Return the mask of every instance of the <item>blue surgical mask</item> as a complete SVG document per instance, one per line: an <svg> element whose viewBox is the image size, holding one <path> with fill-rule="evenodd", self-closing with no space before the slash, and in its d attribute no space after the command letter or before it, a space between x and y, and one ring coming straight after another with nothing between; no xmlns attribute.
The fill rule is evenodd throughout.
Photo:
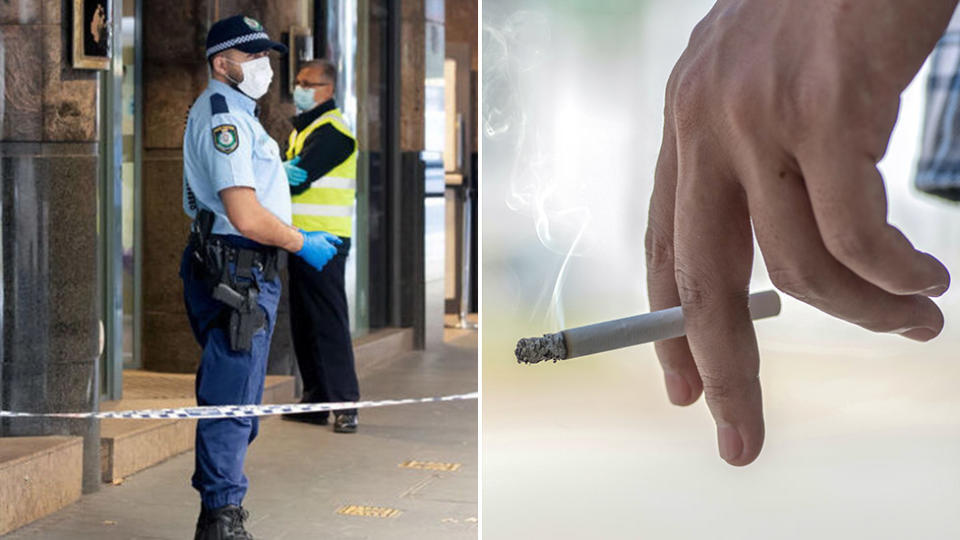
<svg viewBox="0 0 960 540"><path fill-rule="evenodd" d="M312 88L308 89L298 85L294 88L293 96L293 100L298 112L303 112L311 109L316 105L315 100L315 89Z"/></svg>

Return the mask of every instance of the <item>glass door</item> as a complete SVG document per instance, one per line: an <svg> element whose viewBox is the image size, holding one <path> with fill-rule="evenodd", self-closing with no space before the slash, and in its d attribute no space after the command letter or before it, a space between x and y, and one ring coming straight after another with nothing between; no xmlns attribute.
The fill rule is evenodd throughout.
<svg viewBox="0 0 960 540"><path fill-rule="evenodd" d="M140 112L140 59L141 49L139 45L140 25L137 7L139 0L123 0L122 35L122 66L123 70L121 95L122 107L121 119L122 123L122 236L121 246L122 270L122 311L123 315L122 364L124 369L137 369L141 367L139 344L141 299L140 290L141 269L140 242L141 217L140 176L140 123L142 119Z"/></svg>
<svg viewBox="0 0 960 540"><path fill-rule="evenodd" d="M140 288L140 201L139 178L141 117L140 110L140 22L137 16L140 0L115 1L112 22L113 53L110 70L104 74L102 98L102 144L101 209L102 252L101 276L103 303L104 350L101 366L101 399L114 400L122 398L122 369L139 368Z"/></svg>

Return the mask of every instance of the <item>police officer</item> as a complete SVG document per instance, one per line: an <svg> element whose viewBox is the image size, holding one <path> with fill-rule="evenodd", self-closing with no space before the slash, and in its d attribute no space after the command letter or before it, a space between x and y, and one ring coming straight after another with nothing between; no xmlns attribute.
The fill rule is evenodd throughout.
<svg viewBox="0 0 960 540"><path fill-rule="evenodd" d="M191 107L184 136L184 209L193 220L190 240L183 256L181 267L186 308L193 332L203 351L196 379L197 405L257 404L261 401L268 354L280 292L278 272L287 251L299 255L304 263L320 270L336 252L337 237L321 233L301 232L291 226L291 204L285 168L277 144L258 122L256 100L265 94L272 79L268 50L286 51L286 47L269 39L259 22L248 17L236 16L216 22L209 31L206 45L211 77L207 88ZM196 432L196 462L191 484L200 492L202 505L194 539L201 540L252 539L242 524L248 515L241 505L248 485L242 466L248 445L257 436L257 418L199 419Z"/></svg>
<svg viewBox="0 0 960 540"><path fill-rule="evenodd" d="M294 346L304 386L303 402L339 402L360 400L349 325L347 299L345 289L345 264L349 252L356 183L357 142L334 100L337 69L327 60L314 60L304 64L297 75L293 98L299 114L291 120L294 128L290 135L286 155L288 161L304 173L288 175L292 197L294 225L306 231L323 231L336 235L341 241L336 255L322 271L296 260L291 261L289 270L291 326ZM343 410L335 413L333 431L344 433L355 432L357 428L357 410ZM286 419L322 424L328 422L328 412L286 415Z"/></svg>

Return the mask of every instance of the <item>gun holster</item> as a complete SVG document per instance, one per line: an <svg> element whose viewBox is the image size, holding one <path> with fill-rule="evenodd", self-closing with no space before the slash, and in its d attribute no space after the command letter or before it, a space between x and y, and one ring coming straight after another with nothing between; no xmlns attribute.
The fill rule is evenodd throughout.
<svg viewBox="0 0 960 540"><path fill-rule="evenodd" d="M255 333L267 325L266 316L257 301L259 292L255 285L250 285L240 289L245 291L245 295L224 283L220 283L213 290L212 297L227 305L230 309L229 319L226 329L229 338L231 351L248 352L252 349L252 338Z"/></svg>
<svg viewBox="0 0 960 540"><path fill-rule="evenodd" d="M204 281L211 290L211 296L230 309L224 312L221 323L228 335L230 350L238 352L249 352L252 348L252 336L267 325L266 315L258 303L259 290L252 271L254 267L259 268L266 279L273 279L277 274L282 261L276 250L264 252L233 246L211 235L214 215L206 209L199 211L191 229L190 243L193 248L193 266L196 277ZM230 271L230 262L235 264L233 276Z"/></svg>

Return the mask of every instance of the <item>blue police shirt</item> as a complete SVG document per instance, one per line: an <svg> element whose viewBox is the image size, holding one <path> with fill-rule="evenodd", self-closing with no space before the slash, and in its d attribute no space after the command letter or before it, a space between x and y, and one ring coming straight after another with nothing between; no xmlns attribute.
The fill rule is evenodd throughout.
<svg viewBox="0 0 960 540"><path fill-rule="evenodd" d="M194 103L189 112L183 145L184 164L183 185L183 207L188 216L195 218L198 208L207 208L216 215L212 233L241 235L229 221L219 191L233 187L249 187L255 189L257 199L261 205L287 225L292 221L291 197L277 144L264 129L255 115L256 101L226 84L211 78L207 88Z"/></svg>

